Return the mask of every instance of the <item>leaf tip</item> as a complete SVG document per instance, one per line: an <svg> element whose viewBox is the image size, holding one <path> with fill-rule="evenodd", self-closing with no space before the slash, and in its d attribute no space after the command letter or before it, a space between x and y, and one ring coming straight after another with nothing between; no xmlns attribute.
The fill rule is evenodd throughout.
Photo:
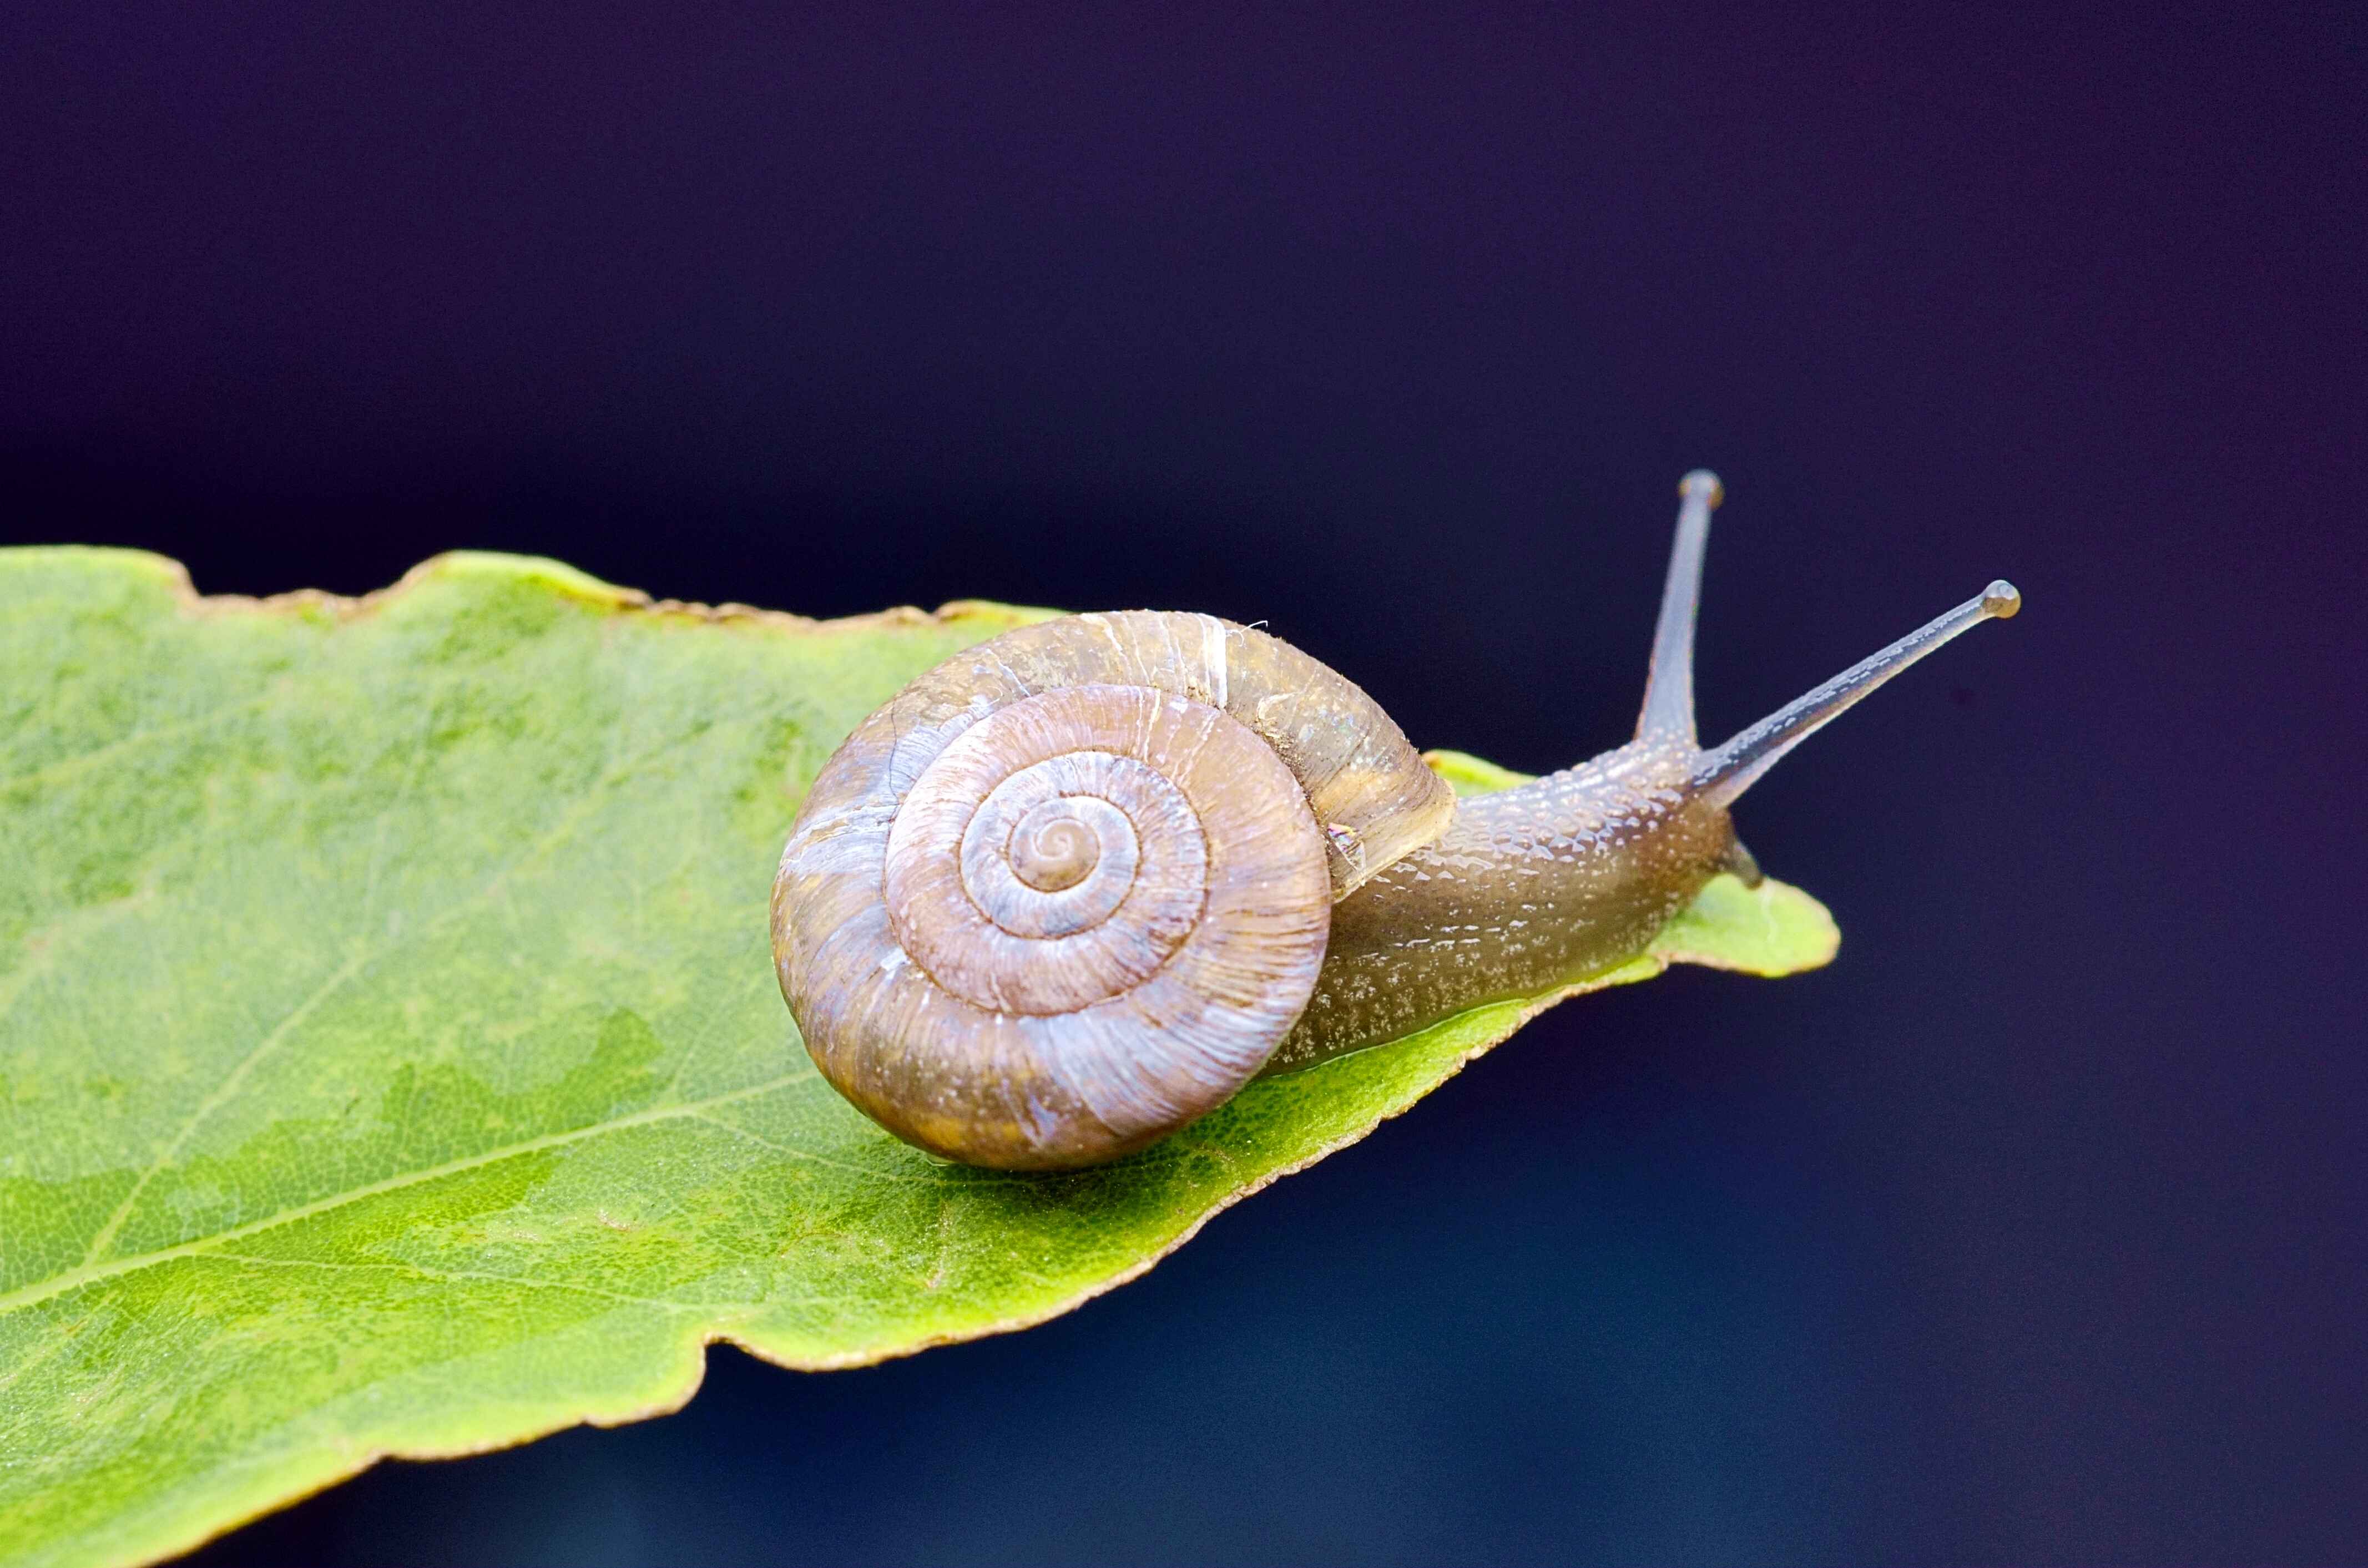
<svg viewBox="0 0 2368 1568"><path fill-rule="evenodd" d="M1650 949L1664 960L1778 979L1823 967L1836 958L1841 936L1827 906L1803 890L1770 877L1749 888L1732 874L1722 874L1708 883L1687 908L1668 923Z"/></svg>

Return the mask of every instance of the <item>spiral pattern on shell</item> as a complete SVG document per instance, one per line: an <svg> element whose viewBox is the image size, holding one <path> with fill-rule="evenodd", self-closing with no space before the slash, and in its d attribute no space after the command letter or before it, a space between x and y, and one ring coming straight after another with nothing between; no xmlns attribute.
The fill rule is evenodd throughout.
<svg viewBox="0 0 2368 1568"><path fill-rule="evenodd" d="M1444 828L1453 799L1372 700L1340 676L1272 637L1205 616L1133 612L1063 619L1006 633L927 673L852 734L815 779L784 854L772 910L777 969L810 1053L832 1084L892 1131L932 1152L974 1164L1033 1169L1095 1163L1137 1149L1220 1105L1257 1073L1305 1005L1321 966L1333 899Z"/></svg>

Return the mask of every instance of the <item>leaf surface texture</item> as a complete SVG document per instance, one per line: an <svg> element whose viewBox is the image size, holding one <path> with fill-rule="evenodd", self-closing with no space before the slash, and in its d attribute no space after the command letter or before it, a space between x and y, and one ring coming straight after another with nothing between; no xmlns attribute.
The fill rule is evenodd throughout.
<svg viewBox="0 0 2368 1568"><path fill-rule="evenodd" d="M655 603L544 560L447 555L370 598L197 599L174 563L130 551L0 551L0 1559L24 1563L124 1563L165 1555L390 1455L450 1455L675 1409L694 1391L713 1338L795 1368L849 1366L1044 1320L1145 1269L1225 1205L1371 1131L1559 996L1478 1008L1395 1044L1257 1085L1185 1132L1120 1165L1066 1176L1016 1176L938 1165L878 1131L815 1075L774 984L765 920L773 867L803 787L843 734L915 675L962 647L1047 613L977 603L834 622ZM1796 889L1720 879L1643 959L1571 991L1648 977L1679 960L1776 974L1826 961L1836 939L1825 910ZM1464 793L1520 780L1474 758L1434 753L1433 764Z"/></svg>

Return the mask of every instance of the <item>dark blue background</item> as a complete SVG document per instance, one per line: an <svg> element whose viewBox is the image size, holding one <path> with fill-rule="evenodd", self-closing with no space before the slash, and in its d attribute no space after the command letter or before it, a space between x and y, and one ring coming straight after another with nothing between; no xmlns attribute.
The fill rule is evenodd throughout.
<svg viewBox="0 0 2368 1568"><path fill-rule="evenodd" d="M2085 17L1935 16L1933 7L1650 7L1622 19L1380 12L833 12L835 21L666 7L120 6L86 1L10 17L0 62L0 513L7 538L136 543L183 557L207 591L365 590L454 545L547 552L655 594L834 613L975 595L1089 608L1159 604L1264 620L1371 688L1415 738L1540 769L1615 744L1632 722L1678 473L1708 463L1726 476L1700 655L1705 729L1725 733L2004 573L2030 605L1859 711L1759 788L1739 815L1765 865L1826 897L1848 933L1833 969L1778 984L1694 971L1565 1006L1374 1137L1239 1209L1146 1278L1046 1328L857 1373L793 1376L723 1349L686 1414L451 1465L390 1465L210 1548L227 1562L2249 1561L2356 1559L2368 1424L2362 976L2363 178L2368 28L2358 6L2097 7Z"/></svg>

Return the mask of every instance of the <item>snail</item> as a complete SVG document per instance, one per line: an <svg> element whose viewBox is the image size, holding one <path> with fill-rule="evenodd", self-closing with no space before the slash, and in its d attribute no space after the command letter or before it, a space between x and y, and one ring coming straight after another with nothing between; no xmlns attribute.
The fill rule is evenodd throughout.
<svg viewBox="0 0 2368 1568"><path fill-rule="evenodd" d="M888 1131L938 1157L994 1168L1059 1169L1106 1162L1142 1148L1208 1113L1259 1074L1302 1068L1490 1002L1536 994L1630 960L1721 870L1759 881L1729 818L1734 801L1803 739L1898 672L1981 620L2016 614L2020 595L2003 580L1716 747L1697 744L1691 649L1709 517L1723 496L1714 474L1687 474L1635 738L1577 767L1460 803L1384 712L1354 684L1274 636L1204 614L1144 610L1062 617L1002 633L929 669L860 725L821 768L794 822L775 883L770 917L779 982L809 1051L826 1080Z"/></svg>

